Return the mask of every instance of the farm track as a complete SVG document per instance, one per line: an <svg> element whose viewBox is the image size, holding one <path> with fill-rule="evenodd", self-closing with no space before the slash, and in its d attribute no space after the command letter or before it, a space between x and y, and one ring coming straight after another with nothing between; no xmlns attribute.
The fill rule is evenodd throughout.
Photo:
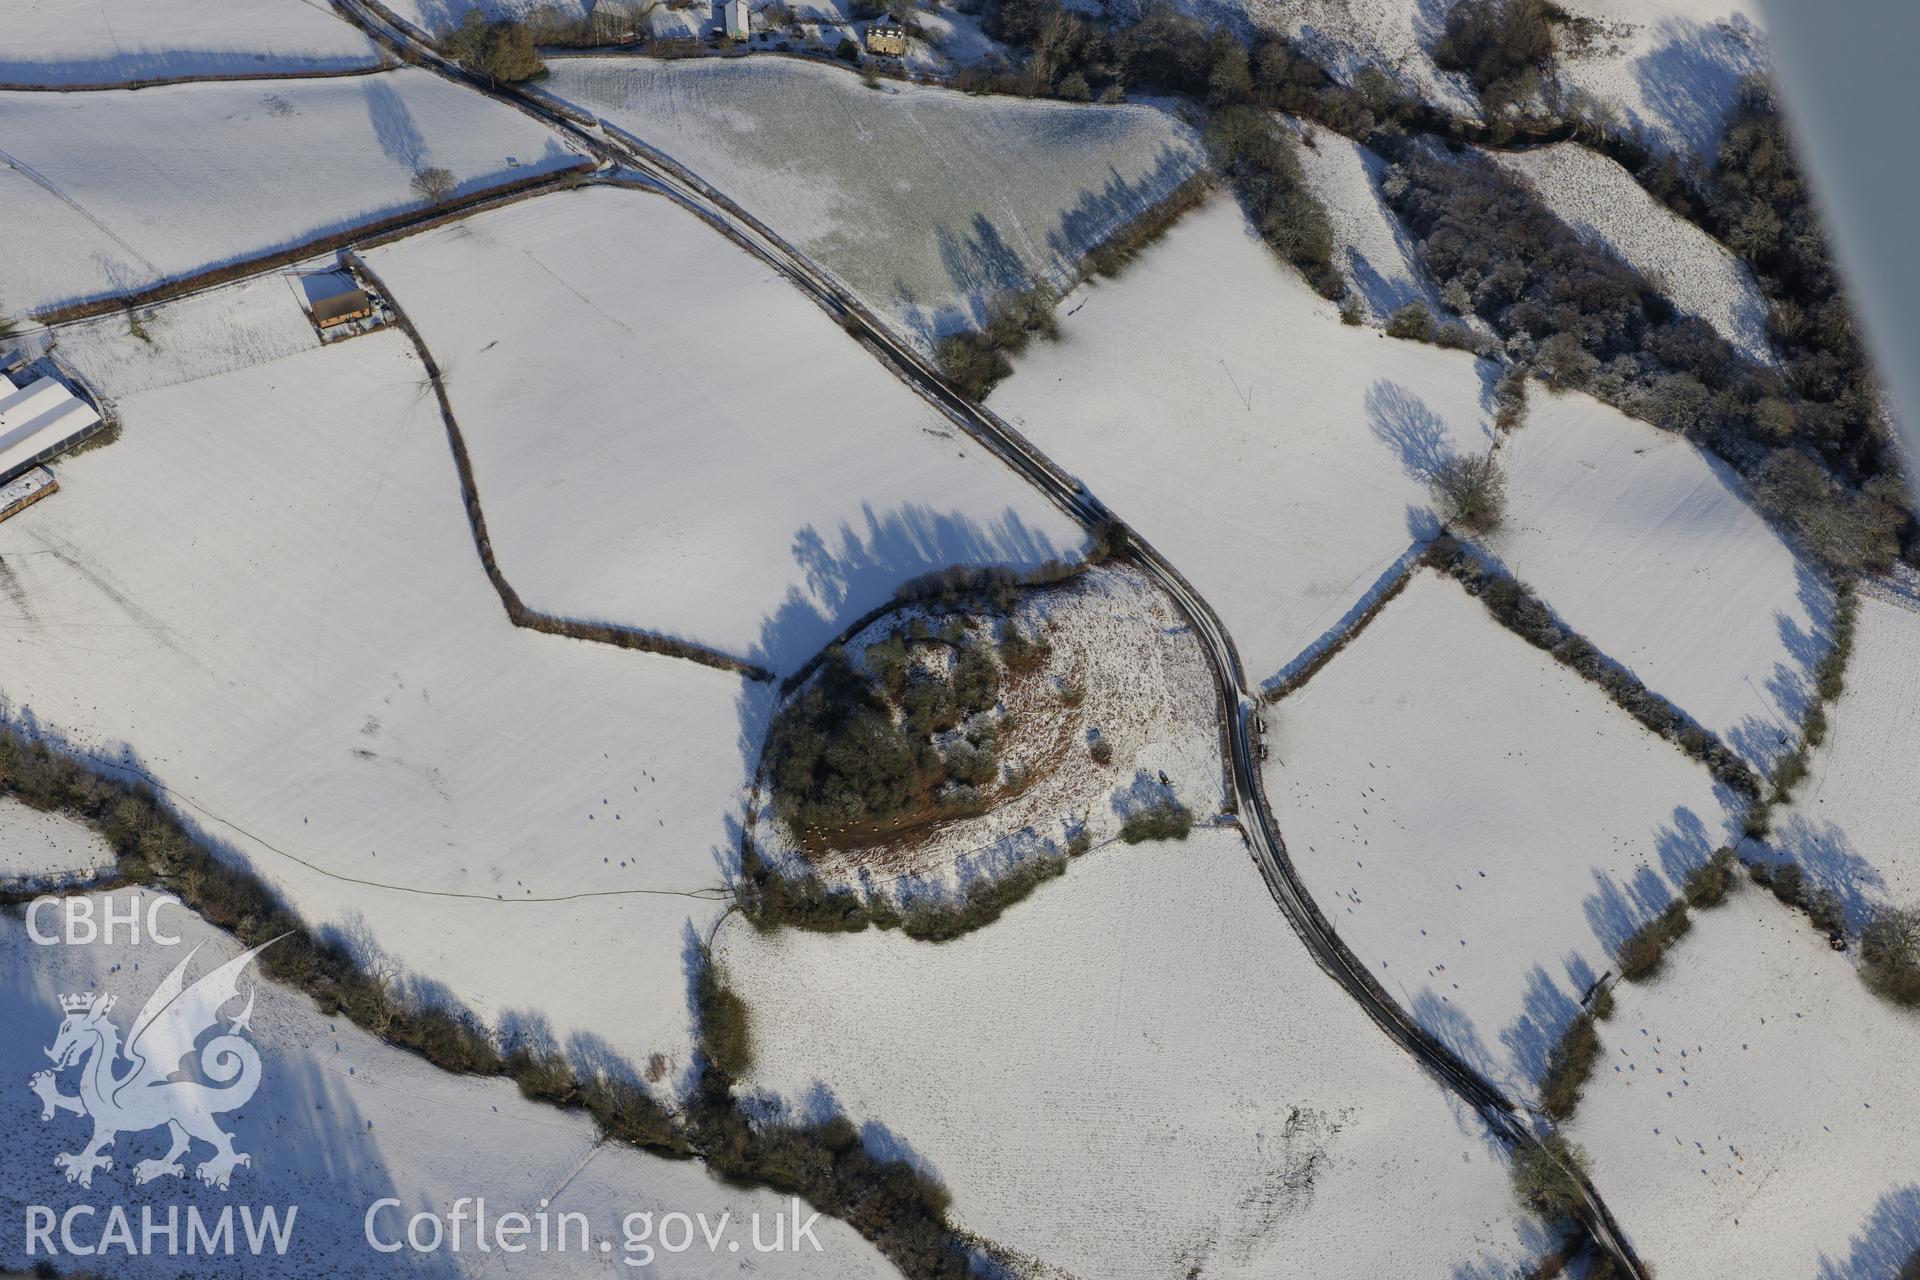
<svg viewBox="0 0 1920 1280"><path fill-rule="evenodd" d="M1004 419L950 387L926 358L896 337L839 283L757 219L669 157L629 134L471 75L423 41L375 0L331 0L337 10L398 56L530 115L584 145L602 162L590 182L652 191L672 199L801 289L916 392L1090 530L1117 517ZM1389 1038L1477 1111L1490 1129L1516 1150L1541 1146L1522 1109L1418 1024L1388 996L1337 934L1294 868L1269 806L1257 762L1260 700L1248 691L1237 647L1209 603L1150 545L1135 538L1131 556L1189 619L1208 656L1222 701L1230 799L1255 864L1274 899L1322 969L1356 1001ZM1595 1244L1633 1280L1647 1280L1648 1273L1610 1211L1587 1179L1574 1170L1583 1198L1576 1215ZM435 210L406 227L382 228L377 236L344 237L339 247L362 247L478 210L471 206L457 210ZM104 311L159 298L99 299L89 307ZM180 281L165 290L167 298L199 291Z"/></svg>

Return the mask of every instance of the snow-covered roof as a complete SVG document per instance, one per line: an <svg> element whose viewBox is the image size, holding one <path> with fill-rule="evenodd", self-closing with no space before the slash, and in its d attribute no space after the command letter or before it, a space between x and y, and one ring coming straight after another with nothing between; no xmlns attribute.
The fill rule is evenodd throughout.
<svg viewBox="0 0 1920 1280"><path fill-rule="evenodd" d="M0 373L0 482L41 460L94 429L101 422L98 413L57 380L43 376L20 388L9 377Z"/></svg>
<svg viewBox="0 0 1920 1280"><path fill-rule="evenodd" d="M0 514L19 505L24 505L55 484L55 478L49 470L36 467L19 476L0 485Z"/></svg>
<svg viewBox="0 0 1920 1280"><path fill-rule="evenodd" d="M323 326L366 314L371 308L370 299L364 291L356 288L314 301L311 308L315 321Z"/></svg>

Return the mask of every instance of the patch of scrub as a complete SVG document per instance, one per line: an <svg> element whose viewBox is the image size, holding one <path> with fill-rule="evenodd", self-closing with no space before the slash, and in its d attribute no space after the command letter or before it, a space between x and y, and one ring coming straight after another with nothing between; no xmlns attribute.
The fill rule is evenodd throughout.
<svg viewBox="0 0 1920 1280"><path fill-rule="evenodd" d="M1584 48L1567 51L1560 59L1560 80L1568 89L1590 95L1625 128L1642 132L1655 145L1711 163L1729 113L1746 78L1769 72L1772 63L1759 10L1752 0L1566 0L1565 10L1599 23L1598 33Z"/></svg>
<svg viewBox="0 0 1920 1280"><path fill-rule="evenodd" d="M1470 118L1478 114L1478 102L1465 75L1438 70L1430 51L1444 28L1446 6L1402 0L1188 0L1185 6L1207 16L1222 15L1240 19L1256 28L1286 33L1341 80L1348 82L1369 66L1389 76L1401 91Z"/></svg>
<svg viewBox="0 0 1920 1280"><path fill-rule="evenodd" d="M1212 673L1189 627L1166 599L1134 568L1096 568L1062 585L1026 592L999 628L1011 627L1043 653L1033 670L1002 673L999 706L988 715L1000 774L1020 780L992 797L987 813L949 820L870 847L821 849L806 859L823 877L897 895L930 892L938 896L996 876L1034 855L1060 856L1071 848L1091 849L1114 841L1128 816L1170 797L1203 822L1219 808L1222 788L1218 702ZM868 647L924 619L928 633L939 634L945 622L918 607L875 624L850 641L846 650L856 663L864 662ZM772 858L792 851L795 843L768 803L760 815L755 844Z"/></svg>
<svg viewBox="0 0 1920 1280"><path fill-rule="evenodd" d="M1768 331L1768 307L1747 267L1714 238L1659 203L1617 162L1577 144L1565 143L1522 151L1490 153L1494 160L1525 178L1548 208L1583 237L1600 244L1651 281L1681 310L1706 320L1740 355L1759 364L1775 363Z"/></svg>
<svg viewBox="0 0 1920 1280"><path fill-rule="evenodd" d="M1395 310L1410 303L1422 303L1438 318L1449 314L1431 278L1420 264L1415 246L1384 201L1379 188L1388 162L1363 145L1308 121L1295 124L1312 143L1295 148L1304 173L1327 212L1337 243L1336 260L1375 324L1383 324Z"/></svg>

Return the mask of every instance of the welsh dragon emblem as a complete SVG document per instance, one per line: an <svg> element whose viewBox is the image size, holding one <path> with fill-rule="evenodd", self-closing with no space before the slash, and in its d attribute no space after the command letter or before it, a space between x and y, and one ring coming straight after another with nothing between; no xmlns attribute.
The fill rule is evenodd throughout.
<svg viewBox="0 0 1920 1280"><path fill-rule="evenodd" d="M219 1027L221 1009L240 996L239 975L270 942L245 952L187 986L184 974L198 946L161 981L136 1018L123 1048L118 1027L108 1017L116 998L100 993L62 996L63 1022L47 1055L56 1066L33 1074L29 1086L41 1101L43 1122L63 1111L92 1118L93 1136L80 1152L55 1156L68 1181L91 1187L94 1172L112 1168L113 1160L102 1152L120 1135L166 1126L172 1143L163 1158L140 1160L134 1167L135 1182L144 1183L163 1176L185 1177L182 1161L195 1139L211 1145L215 1152L194 1171L202 1183L227 1189L235 1167L252 1163L250 1155L234 1150L233 1136L220 1128L214 1116L244 1106L256 1092L262 1074L259 1054L243 1034L250 1030L254 993L250 987L243 1010L228 1020L228 1028L198 1049L198 1079L179 1078L202 1035ZM58 1073L79 1066L79 1094L60 1093Z"/></svg>

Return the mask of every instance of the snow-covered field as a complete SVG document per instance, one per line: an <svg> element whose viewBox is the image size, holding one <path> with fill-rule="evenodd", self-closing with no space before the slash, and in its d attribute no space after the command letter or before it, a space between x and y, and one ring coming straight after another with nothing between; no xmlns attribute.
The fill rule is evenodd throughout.
<svg viewBox="0 0 1920 1280"><path fill-rule="evenodd" d="M875 1145L912 1153L948 1185L960 1225L1072 1276L1164 1280L1170 1276L1351 1278L1513 1275L1544 1250L1540 1232L1514 1207L1502 1151L1314 965L1270 899L1236 832L1198 829L1184 844L1119 845L1081 859L986 930L934 947L892 933L759 935L738 920L722 927L717 949L752 1013L757 1058L747 1086L775 1095L801 1114L842 1108Z"/></svg>
<svg viewBox="0 0 1920 1280"><path fill-rule="evenodd" d="M573 617L620 622L714 646L786 673L911 578L956 564L1032 565L1077 555L1085 538L1059 510L897 381L789 283L664 197L598 188L526 201L375 250L366 259L421 331L442 370L473 461L495 548L506 576L531 606Z"/></svg>
<svg viewBox="0 0 1920 1280"><path fill-rule="evenodd" d="M87 828L63 816L38 811L16 800L0 798L0 879L8 881L34 881L83 875L114 864L114 854L104 839Z"/></svg>
<svg viewBox="0 0 1920 1280"><path fill-rule="evenodd" d="M1813 669L1826 648L1833 596L1821 573L1801 560L1746 503L1732 470L1677 436L1645 424L1583 394L1551 395L1535 384L1528 423L1501 446L1510 488L1507 517L1485 544L1573 627L1749 760L1763 768L1791 749L1812 691Z"/></svg>
<svg viewBox="0 0 1920 1280"><path fill-rule="evenodd" d="M1760 364L1774 363L1767 327L1767 307L1750 272L1732 253L1701 229L1662 206L1615 161L1579 145L1568 143L1517 152L1493 152L1492 158L1526 179L1551 210L1583 237L1596 242L1652 280L1678 308L1708 321L1740 354Z"/></svg>
<svg viewBox="0 0 1920 1280"><path fill-rule="evenodd" d="M1036 344L1016 361L1016 374L995 391L991 403L1172 561L1218 609L1239 647L1250 681L1268 680L1340 623L1437 525L1423 478L1443 456L1487 448L1491 429L1483 398L1495 372L1468 354L1382 338L1375 330L1341 325L1336 312L1254 237L1233 200L1218 196L1182 219L1121 276L1079 289L1063 302L1059 341Z"/></svg>
<svg viewBox="0 0 1920 1280"><path fill-rule="evenodd" d="M1811 881L1838 894L1857 926L1875 905L1920 906L1920 790L1913 785L1915 761L1920 759L1920 586L1910 577L1900 582L1867 585L1863 590L1844 694L1828 712L1829 740L1812 754L1810 775L1794 792L1792 803L1775 810L1769 845L1800 863Z"/></svg>
<svg viewBox="0 0 1920 1280"><path fill-rule="evenodd" d="M232 262L419 206L409 184L422 167L446 168L464 193L574 164L582 158L536 120L418 69L339 79L190 84L133 91L0 93L0 224L10 229L7 258L0 266L0 311L16 317L53 305L147 286L195 270Z"/></svg>
<svg viewBox="0 0 1920 1280"><path fill-rule="evenodd" d="M392 331L122 398L120 441L59 463L60 493L0 525L0 554L18 588L0 596L0 630L8 637L0 694L10 718L66 737L75 748L152 774L184 817L272 881L313 925L330 927L404 983L453 996L494 1024L550 1029L555 1041L584 1051L599 1043L632 1062L659 1050L684 1070L688 1027L682 971L685 930L711 919L769 697L762 686L686 662L513 628L478 565L438 409L409 343Z"/></svg>
<svg viewBox="0 0 1920 1280"><path fill-rule="evenodd" d="M255 992L251 1038L261 1057L261 1086L243 1110L217 1116L252 1163L235 1171L228 1192L209 1192L195 1184L193 1167L212 1152L198 1143L186 1160L185 1187L168 1177L137 1186L132 1166L167 1149L164 1131L123 1132L110 1151L115 1163L87 1188L68 1185L52 1158L81 1148L90 1129L86 1119L62 1113L46 1124L24 1081L49 1065L43 1053L61 1026L60 995L97 989L118 997L111 1017L124 1036L154 985L196 947L189 982L242 952L232 938L177 907L161 907L157 920L179 945L128 944L122 929L113 944L33 946L18 916L0 916L0 1062L9 1144L0 1208L10 1225L0 1249L0 1265L25 1269L45 1255L24 1256L26 1206L99 1205L99 1215L74 1219L81 1242L98 1241L109 1204L124 1205L139 1239L141 1205L180 1212L179 1253L168 1257L162 1235L147 1258L115 1251L90 1263L106 1274L166 1280L182 1275L280 1277L672 1275L703 1278L777 1275L822 1280L897 1274L850 1227L823 1215L813 1229L820 1246L766 1256L753 1251L752 1214L761 1215L762 1242L772 1242L774 1214L793 1218L788 1197L722 1185L695 1162L667 1160L614 1144L599 1145L586 1115L526 1101L511 1082L451 1075L373 1038L343 1018L323 1016L309 998L246 973L239 987ZM402 1204L377 1210L374 1229L384 1244L400 1239L415 1212L447 1215L461 1197L484 1197L490 1224L506 1213L549 1214L549 1249L478 1252L470 1204L458 1253L447 1243L432 1254L376 1252L363 1233L368 1210L385 1197ZM239 1204L294 1215L286 1256L247 1254L238 1221L238 1258L185 1257L188 1206L210 1219ZM731 1218L713 1251L696 1228L691 1249L671 1254L661 1245L679 1243L678 1225L661 1223L673 1212ZM640 1243L628 1248L623 1222L632 1213L652 1213L653 1265L644 1269ZM93 895L95 915L137 907L143 917L154 898L143 891ZM591 1231L588 1249L571 1226L564 1252L557 1245L560 1213L585 1214ZM63 1094L76 1092L76 1071L58 1081ZM538 1227L517 1243L537 1247Z"/></svg>
<svg viewBox="0 0 1920 1280"><path fill-rule="evenodd" d="M691 168L838 278L907 333L924 340L977 321L991 295L1041 279L1058 281L1085 251L1182 182L1202 162L1195 138L1161 110L1143 106L1093 107L960 93L888 82L871 91L848 71L784 58L668 61L595 57L553 60L543 92L601 116Z"/></svg>
<svg viewBox="0 0 1920 1280"><path fill-rule="evenodd" d="M1169 793L1203 822L1219 809L1223 787L1218 700L1212 673L1190 629L1171 605L1136 569L1100 567L1060 587L1024 596L1012 616L1022 635L1050 644L1052 652L1041 668L1018 678L1004 675L999 757L1004 767L1020 767L1036 781L979 816L955 820L880 848L813 856L810 865L825 876L844 877L863 871L870 886L907 893L930 884L946 890L976 874L992 875L1041 850L1059 854L1077 830L1096 848L1114 840L1126 817ZM755 841L763 851L779 855L793 846L768 803L756 826ZM885 618L849 640L848 651L857 661L870 643L897 633L915 614ZM1113 756L1104 766L1089 755L1094 741L1105 741ZM1077 705L1065 705L1061 692L1071 686L1082 691Z"/></svg>
<svg viewBox="0 0 1920 1280"><path fill-rule="evenodd" d="M0 83L28 85L112 84L159 78L350 70L380 65L381 53L367 36L320 5L296 0L143 0L112 5L101 0L13 0L6 6L4 43L0 43Z"/></svg>
<svg viewBox="0 0 1920 1280"><path fill-rule="evenodd" d="M1755 887L1743 884L1722 907L1701 913L1654 983L1620 987L1615 1014L1599 1026L1604 1054L1569 1132L1591 1155L1594 1180L1645 1260L1665 1274L1712 1280L1891 1280L1920 1242L1920 1078L1913 1070L1917 1016L1875 998L1817 929Z"/></svg>
<svg viewBox="0 0 1920 1280"><path fill-rule="evenodd" d="M1771 63L1758 7L1750 0L1564 0L1562 7L1570 13L1598 21L1602 29L1586 51L1562 54L1559 65L1562 85L1592 95L1628 128L1644 130L1651 140L1677 152L1692 153L1710 163L1742 80L1768 71Z"/></svg>
<svg viewBox="0 0 1920 1280"><path fill-rule="evenodd" d="M1314 142L1296 149L1308 182L1326 210L1337 242L1336 259L1375 324L1384 323L1394 310L1410 302L1423 302L1437 317L1449 315L1432 280L1420 264L1414 244L1382 198L1379 185L1388 163L1368 148L1330 130L1296 120L1295 127Z"/></svg>
<svg viewBox="0 0 1920 1280"><path fill-rule="evenodd" d="M124 311L66 325L57 330L29 329L8 345L30 360L51 351L94 392L109 401L135 393L263 363L319 347L319 338L300 298L296 275L276 273L240 281L136 312L138 331Z"/></svg>
<svg viewBox="0 0 1920 1280"><path fill-rule="evenodd" d="M1612 967L1612 950L1676 895L1680 880L1737 830L1738 811L1702 768L1616 707L1601 691L1496 623L1458 584L1424 568L1333 662L1269 712L1271 753L1264 777L1292 858L1339 931L1385 987L1427 1028L1511 1094L1531 1095L1553 1046L1590 984Z"/></svg>

